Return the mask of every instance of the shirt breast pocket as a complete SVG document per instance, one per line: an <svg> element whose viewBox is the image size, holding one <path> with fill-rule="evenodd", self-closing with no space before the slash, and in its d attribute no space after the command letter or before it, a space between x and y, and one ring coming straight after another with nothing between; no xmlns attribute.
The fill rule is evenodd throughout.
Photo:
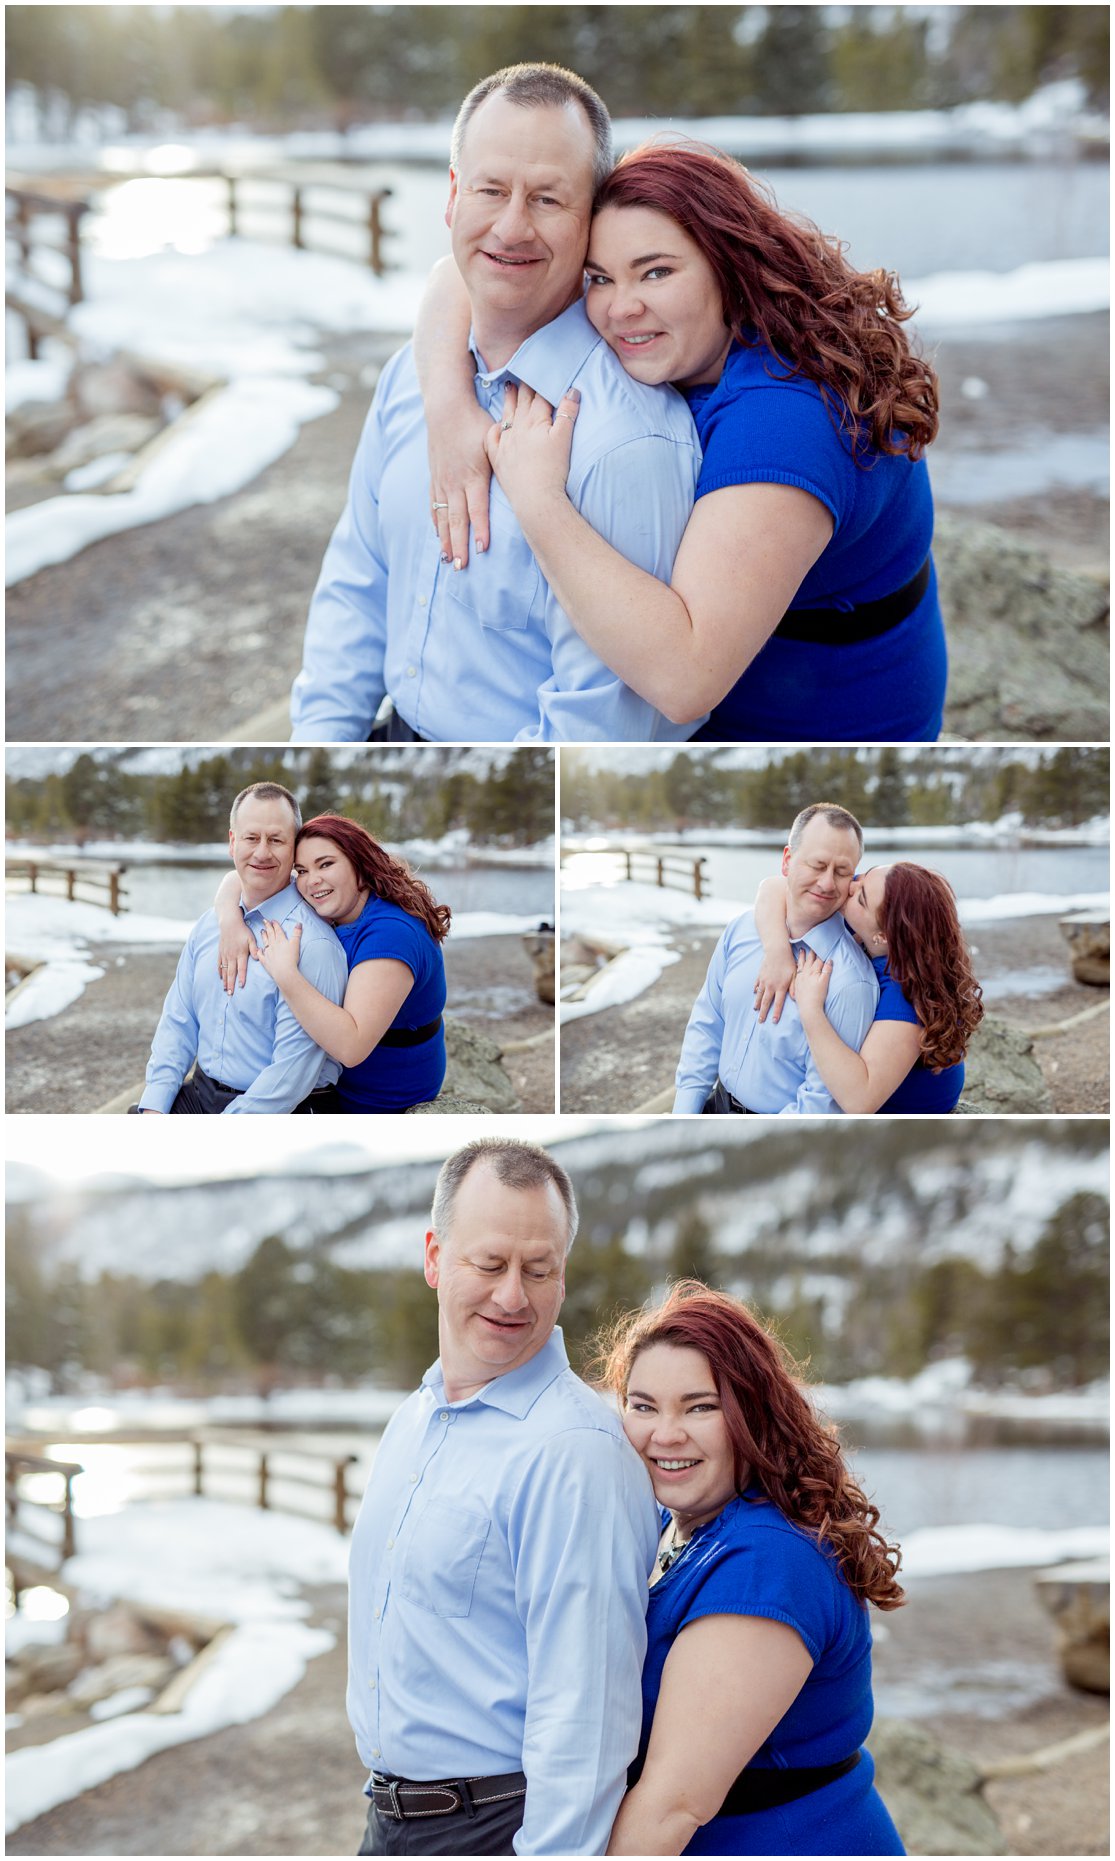
<svg viewBox="0 0 1115 1861"><path fill-rule="evenodd" d="M441 1617L463 1617L470 1613L476 1578L491 1524L488 1517L433 1498L418 1518L404 1561L399 1593L406 1600Z"/></svg>
<svg viewBox="0 0 1115 1861"><path fill-rule="evenodd" d="M545 594L542 575L505 497L494 478L491 482L489 549L481 555L471 549L467 568L459 573L448 568L448 591L451 601L483 626L500 631L520 631L543 618Z"/></svg>

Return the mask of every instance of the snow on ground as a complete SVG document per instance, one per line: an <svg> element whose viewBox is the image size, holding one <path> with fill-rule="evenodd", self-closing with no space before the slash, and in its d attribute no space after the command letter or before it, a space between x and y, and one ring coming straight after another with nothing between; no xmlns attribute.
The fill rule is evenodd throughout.
<svg viewBox="0 0 1115 1861"><path fill-rule="evenodd" d="M6 585L12 585L51 563L63 562L95 540L225 497L249 483L294 443L301 425L334 409L337 391L304 379L325 366L316 344L323 330L373 329L406 332L412 327L424 279L405 274L378 279L365 267L347 260L231 238L200 254L168 251L137 258L108 258L90 251L85 264L86 299L67 319L87 355L108 355L122 349L220 378L228 383L171 428L132 491L100 496L89 493L58 496L13 513L7 520ZM61 398L68 373L55 350L39 368L23 362L8 387L8 408L27 398Z"/></svg>
<svg viewBox="0 0 1115 1861"><path fill-rule="evenodd" d="M186 1434L209 1425L262 1426L273 1424L313 1427L352 1426L367 1430L384 1426L408 1392L368 1384L342 1388L310 1388L277 1390L269 1397L232 1393L192 1399L166 1389L119 1391L97 1388L84 1393L53 1396L42 1391L27 1373L8 1372L5 1383L5 1404L9 1427L57 1440L74 1432L86 1435L102 1431L107 1444L114 1434L136 1430Z"/></svg>
<svg viewBox="0 0 1115 1861"><path fill-rule="evenodd" d="M298 1592L306 1584L344 1582L347 1569L347 1543L331 1528L308 1520L210 1500L190 1499L147 1504L82 1522L80 1552L63 1567L64 1580L87 1597L104 1602L121 1597L149 1605L188 1610L237 1625L189 1692L179 1713L156 1715L132 1711L43 1745L14 1752L6 1763L6 1826L8 1831L122 1772L134 1769L153 1753L265 1715L298 1682L309 1660L335 1645L331 1631L305 1625L309 1607Z"/></svg>
<svg viewBox="0 0 1115 1861"><path fill-rule="evenodd" d="M1060 915L1079 910L1106 910L1109 906L1109 892L1069 894L1021 893L998 894L989 898L957 899L960 921L965 925L1013 920L1038 916Z"/></svg>
<svg viewBox="0 0 1115 1861"><path fill-rule="evenodd" d="M526 934L538 929L540 921L538 914L524 917L514 917L501 913L473 911L453 915L449 938L459 942L465 939L512 934Z"/></svg>
<svg viewBox="0 0 1115 1861"><path fill-rule="evenodd" d="M1107 1527L1081 1527L1064 1530L1014 1527L977 1523L915 1530L902 1540L902 1579L951 1575L998 1569L1041 1567L1106 1555L1111 1537Z"/></svg>
<svg viewBox="0 0 1115 1861"><path fill-rule="evenodd" d="M106 907L28 893L6 899L6 949L28 959L37 958L43 966L35 971L5 1011L5 1027L9 1030L57 1015L78 999L85 987L105 972L88 961L90 941L181 947L192 928L192 923L133 914L114 917Z"/></svg>
<svg viewBox="0 0 1115 1861"><path fill-rule="evenodd" d="M902 291L907 303L916 307L914 326L936 333L951 327L964 328L1107 310L1110 303L1110 265L1105 258L1089 258L1025 264L1008 273L951 271L903 281Z"/></svg>
<svg viewBox="0 0 1115 1861"><path fill-rule="evenodd" d="M972 1367L964 1357L938 1360L910 1379L869 1376L842 1385L821 1385L816 1392L819 1408L834 1419L901 1418L935 1429L942 1414L993 1416L1041 1425L1053 1422L1105 1429L1110 1409L1110 1385L1105 1379L1081 1388L1041 1394L1022 1388L983 1389L973 1382Z"/></svg>

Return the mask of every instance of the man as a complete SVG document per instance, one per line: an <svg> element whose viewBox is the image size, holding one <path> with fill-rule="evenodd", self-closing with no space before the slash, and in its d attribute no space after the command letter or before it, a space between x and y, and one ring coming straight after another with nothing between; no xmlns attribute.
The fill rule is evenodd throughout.
<svg viewBox="0 0 1115 1861"><path fill-rule="evenodd" d="M779 1019L759 1019L753 994L764 950L750 909L728 925L712 957L706 979L688 1022L676 1078L675 1112L835 1113L840 1110L815 1069L795 1003L788 999ZM794 821L781 864L787 884L787 925L796 957L805 948L833 965L826 1003L827 1017L843 1040L858 1051L872 1022L879 989L872 965L838 914L847 900L863 845L862 828L847 810L827 803L805 808Z"/></svg>
<svg viewBox="0 0 1115 1861"><path fill-rule="evenodd" d="M362 1854L603 1854L638 1742L647 1581L660 1535L650 1484L614 1413L572 1373L556 1321L564 1295L564 1264L577 1224L570 1178L543 1149L515 1139L483 1138L450 1156L439 1174L425 1246L425 1278L438 1297L440 1356L385 1431L355 1527L350 1562L348 1709L372 1798Z"/></svg>
<svg viewBox="0 0 1115 1861"><path fill-rule="evenodd" d="M354 462L347 506L329 546L308 618L303 664L292 694L293 741L364 741L386 693L395 715L376 735L394 740L674 740L689 737L695 725L674 725L625 686L579 638L546 584L500 489L492 485L490 545L462 571L443 560L430 517L426 426L411 344L385 366ZM700 453L688 409L672 390L635 383L589 324L580 298L594 185L612 166L610 123L603 103L581 79L552 65L521 65L487 77L465 98L454 129L448 212L453 254L470 302L476 399L493 418L501 417L507 383L526 383L555 405L575 383L583 398L573 433L568 493L590 523L637 565L667 581L692 504Z"/></svg>
<svg viewBox="0 0 1115 1861"><path fill-rule="evenodd" d="M314 1110L313 1093L326 1093L340 1074L339 1064L326 1056L296 1021L261 961L249 964L243 986L228 995L217 965L219 934L215 910L205 912L188 938L153 1041L139 1112L234 1114ZM347 961L336 933L303 902L291 880L295 837L302 820L296 799L278 783L260 782L242 790L231 805L229 837L230 854L241 882L241 910L260 947L265 920L277 920L288 933L301 925L300 969L321 993L340 1004L347 984ZM193 1079L185 1078L196 1058Z"/></svg>

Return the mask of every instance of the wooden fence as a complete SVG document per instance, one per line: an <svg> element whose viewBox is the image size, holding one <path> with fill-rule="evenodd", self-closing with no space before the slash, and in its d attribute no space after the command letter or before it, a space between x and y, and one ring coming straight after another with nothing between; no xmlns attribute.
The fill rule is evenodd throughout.
<svg viewBox="0 0 1115 1861"><path fill-rule="evenodd" d="M355 1455L330 1455L282 1444L282 1437L214 1432L174 1438L148 1433L78 1436L67 1433L76 1445L168 1447L189 1449L175 1465L145 1466L142 1478L147 1497L173 1498L187 1495L213 1497L232 1480L249 1493L255 1506L331 1523L342 1536L346 1534L361 1494L349 1488L349 1470L359 1458ZM76 1476L84 1471L83 1464L60 1461L33 1452L30 1444L10 1442L5 1449L6 1515L9 1534L17 1530L43 1551L44 1561L32 1560L36 1568L58 1570L77 1548L72 1486ZM49 1499L30 1498L22 1485L28 1474L54 1474L61 1483L61 1490ZM289 1487L315 1492L323 1504L308 1508L292 1503ZM62 1517L62 1535L41 1528L47 1513ZM284 1463L304 1463L303 1471Z"/></svg>
<svg viewBox="0 0 1115 1861"><path fill-rule="evenodd" d="M245 207L244 192L248 186L268 185L283 188L289 194L290 242L297 249L307 249L306 220L327 221L350 228L362 223L352 215L321 204L307 205L306 196L311 187L316 193L357 193L322 181L309 184L293 183L276 176L236 176L225 174L221 176L227 188L228 236L236 236ZM389 268L384 256L384 241L392 235L383 223L382 205L393 193L389 187L369 192L361 192L365 205L363 218L368 266L379 277ZM331 251L328 247L314 246L314 250ZM334 250L335 257L349 255Z"/></svg>
<svg viewBox="0 0 1115 1861"><path fill-rule="evenodd" d="M64 896L69 902L90 902L100 905L106 904L114 918L126 910L126 892L122 882L128 868L124 865L104 866L82 864L68 865L51 860L7 859L5 869L6 888L14 892L26 889L31 893L46 896ZM94 897L79 900L77 886L83 886L93 891Z"/></svg>
<svg viewBox="0 0 1115 1861"><path fill-rule="evenodd" d="M651 849L632 849L619 847L595 848L590 850L592 856L605 857L623 862L625 880L652 883L660 888L679 889L691 894L699 901L708 896L709 888L704 872L705 857L656 852ZM568 857L584 858L585 850L574 849L569 855L563 855L562 864L566 863Z"/></svg>
<svg viewBox="0 0 1115 1861"><path fill-rule="evenodd" d="M5 1509L8 1535L18 1530L42 1550L48 1560L46 1568L58 1568L75 1552L75 1531L72 1488L74 1478L84 1470L81 1464L66 1462L20 1450L5 1448ZM26 1474L54 1475L61 1483L62 1491L51 1500L30 1500L21 1489L21 1481ZM46 1513L62 1518L62 1536L41 1531L39 1526Z"/></svg>

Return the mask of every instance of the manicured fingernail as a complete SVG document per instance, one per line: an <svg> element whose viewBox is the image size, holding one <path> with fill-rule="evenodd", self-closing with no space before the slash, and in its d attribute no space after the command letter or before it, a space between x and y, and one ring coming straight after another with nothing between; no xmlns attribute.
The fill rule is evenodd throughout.
<svg viewBox="0 0 1115 1861"><path fill-rule="evenodd" d="M463 565L461 557L456 557L453 562L454 571L460 571Z"/></svg>
<svg viewBox="0 0 1115 1861"><path fill-rule="evenodd" d="M581 393L579 389L573 388L568 391L567 398L574 402L579 403L581 399Z"/></svg>
<svg viewBox="0 0 1115 1861"><path fill-rule="evenodd" d="M476 545L477 553L483 553L486 551L487 545L485 541L478 541Z"/></svg>
<svg viewBox="0 0 1115 1861"><path fill-rule="evenodd" d="M441 561L445 563L449 563L450 559L448 552L443 551L441 554Z"/></svg>

